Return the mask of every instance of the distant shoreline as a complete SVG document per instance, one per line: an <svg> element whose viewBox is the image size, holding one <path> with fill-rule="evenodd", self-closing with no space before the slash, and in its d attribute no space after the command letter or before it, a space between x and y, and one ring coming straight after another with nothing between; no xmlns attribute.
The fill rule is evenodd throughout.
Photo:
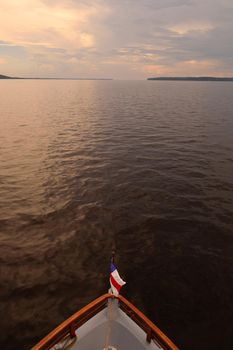
<svg viewBox="0 0 233 350"><path fill-rule="evenodd" d="M199 81L204 82L208 81L212 82L216 82L220 81L225 82L233 82L233 77L209 77L202 76L198 77L150 77L145 80L150 81ZM13 77L4 75L0 75L0 80L70 80L91 81L99 81L97 80L104 81L110 81L115 80L112 78L66 78L62 77L56 78L57 77L52 78L44 77Z"/></svg>
<svg viewBox="0 0 233 350"><path fill-rule="evenodd" d="M0 75L0 79L13 80L114 80L111 78L47 78L41 77L43 78L23 77L13 77L2 75Z"/></svg>
<svg viewBox="0 0 233 350"><path fill-rule="evenodd" d="M233 77L153 77L151 78L147 78L147 80L151 80L166 81L233 81Z"/></svg>

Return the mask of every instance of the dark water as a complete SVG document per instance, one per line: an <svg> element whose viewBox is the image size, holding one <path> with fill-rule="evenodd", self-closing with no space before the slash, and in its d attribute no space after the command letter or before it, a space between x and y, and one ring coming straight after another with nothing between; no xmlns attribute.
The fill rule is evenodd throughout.
<svg viewBox="0 0 233 350"><path fill-rule="evenodd" d="M108 265L112 245L116 246L118 267L127 284L123 293L152 319L183 350L231 350L233 342L233 229L233 83L82 81L0 81L0 308L1 350L28 349L56 325L82 306L108 289Z"/></svg>

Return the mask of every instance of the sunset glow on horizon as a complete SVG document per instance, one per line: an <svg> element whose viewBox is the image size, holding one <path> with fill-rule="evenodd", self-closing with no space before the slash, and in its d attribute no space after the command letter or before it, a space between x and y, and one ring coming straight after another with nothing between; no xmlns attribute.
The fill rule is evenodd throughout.
<svg viewBox="0 0 233 350"><path fill-rule="evenodd" d="M233 50L232 45L233 23L233 2L229 0L218 1L214 0L162 0L153 1L149 0L136 1L132 0L88 0L84 1L66 0L1 0L0 5L1 16L0 33L0 74L24 77L108 78L121 79L144 79L151 76L233 76Z"/></svg>

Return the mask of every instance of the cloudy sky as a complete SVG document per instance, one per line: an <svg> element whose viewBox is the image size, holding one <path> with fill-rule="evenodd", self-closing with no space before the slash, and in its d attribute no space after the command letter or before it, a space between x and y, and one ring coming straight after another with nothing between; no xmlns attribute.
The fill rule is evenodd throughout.
<svg viewBox="0 0 233 350"><path fill-rule="evenodd" d="M13 76L50 77L106 77L118 79L143 79L150 76L182 76L189 75L196 76L200 75L233 76L233 0L0 0L0 73Z"/></svg>

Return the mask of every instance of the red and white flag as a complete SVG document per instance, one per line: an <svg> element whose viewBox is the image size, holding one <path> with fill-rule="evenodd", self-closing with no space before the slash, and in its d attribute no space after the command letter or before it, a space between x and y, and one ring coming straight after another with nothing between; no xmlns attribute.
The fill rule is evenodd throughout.
<svg viewBox="0 0 233 350"><path fill-rule="evenodd" d="M115 265L112 263L111 262L110 271L110 282L112 293L113 295L118 296L121 288L126 282L122 280L117 270Z"/></svg>

